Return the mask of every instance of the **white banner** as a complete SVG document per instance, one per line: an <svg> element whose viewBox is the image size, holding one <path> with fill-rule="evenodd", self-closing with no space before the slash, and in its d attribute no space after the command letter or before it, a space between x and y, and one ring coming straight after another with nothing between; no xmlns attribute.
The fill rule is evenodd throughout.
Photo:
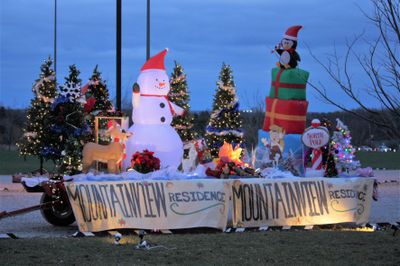
<svg viewBox="0 0 400 266"><path fill-rule="evenodd" d="M369 217L372 197L373 185L373 179L367 178L298 178L294 179L264 180L266 179L242 179L234 181L232 186L233 222L234 227L284 226L296 226L352 222L360 224L367 222Z"/></svg>
<svg viewBox="0 0 400 266"><path fill-rule="evenodd" d="M146 181L84 182L76 182L66 183L66 188L80 231L85 232L89 231L94 232L106 230L125 228L156 229L172 229L202 227L208 227L224 229L227 224L227 220L231 185L229 181L201 179L197 180Z"/></svg>

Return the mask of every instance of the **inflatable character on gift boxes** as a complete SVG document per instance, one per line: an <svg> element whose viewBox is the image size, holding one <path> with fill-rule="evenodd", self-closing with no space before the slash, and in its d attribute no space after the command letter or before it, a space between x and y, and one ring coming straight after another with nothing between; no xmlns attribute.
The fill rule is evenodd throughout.
<svg viewBox="0 0 400 266"><path fill-rule="evenodd" d="M266 111L263 130L269 131L270 126L275 125L284 128L286 134L303 134L305 127L308 103L306 100L306 84L310 73L297 67L297 60L295 65L292 64L291 67L277 67L272 69L271 74L271 85L269 94L266 100ZM289 28L284 36L284 40L290 40L297 45L297 33L303 26L294 26ZM278 48L278 53L282 52L282 56L287 53L290 57L291 51L280 51ZM288 65L291 59L288 61L283 61L281 57L280 59L284 64Z"/></svg>
<svg viewBox="0 0 400 266"><path fill-rule="evenodd" d="M146 149L153 152L160 160L161 167L172 167L176 168L181 164L183 153L183 144L179 136L175 130L171 125L173 115L183 115L184 109L169 101L167 96L170 89L169 81L164 64L164 58L168 50L166 49L148 60L141 69L141 73L133 87L132 98L132 118L133 124L128 130L134 133L135 138L131 138L126 142L127 156L123 165L125 169L130 166L130 161L133 154L137 151L141 152Z"/></svg>
<svg viewBox="0 0 400 266"><path fill-rule="evenodd" d="M269 147L270 154L268 159L273 161L273 166L278 166L281 170L285 170L285 165L292 164L298 174L304 174L303 151L303 146L301 140L301 135L305 129L308 104L306 97L306 84L310 73L298 68L299 56L295 50L297 47L297 35L302 26L293 26L288 29L284 35L280 45L276 47L275 51L280 55L279 61L276 67L271 70L271 82L269 94L266 98L266 109L263 127L259 132L259 142L258 146L262 151L267 149L264 143L263 138L272 140L276 134L281 136L285 145L273 145L274 148ZM259 159L263 160L264 156L259 155ZM260 160L260 165L264 165ZM281 131L277 130L280 127Z"/></svg>

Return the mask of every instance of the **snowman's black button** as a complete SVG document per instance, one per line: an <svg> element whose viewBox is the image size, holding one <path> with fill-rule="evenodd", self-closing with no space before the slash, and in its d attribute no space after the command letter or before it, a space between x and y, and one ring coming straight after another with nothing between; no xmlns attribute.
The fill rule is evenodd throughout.
<svg viewBox="0 0 400 266"><path fill-rule="evenodd" d="M160 121L161 119L161 122L165 122L166 118L165 120L165 117L161 117Z"/></svg>
<svg viewBox="0 0 400 266"><path fill-rule="evenodd" d="M165 104L164 103L160 103L160 107L163 108L165 107Z"/></svg>

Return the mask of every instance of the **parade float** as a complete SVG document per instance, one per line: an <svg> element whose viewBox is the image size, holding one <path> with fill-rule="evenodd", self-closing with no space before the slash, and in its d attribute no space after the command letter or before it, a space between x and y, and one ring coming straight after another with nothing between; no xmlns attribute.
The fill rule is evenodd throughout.
<svg viewBox="0 0 400 266"><path fill-rule="evenodd" d="M55 225L69 225L75 220L81 232L93 232L116 229L130 228L159 230L204 227L224 229L228 226L239 228L274 226L300 226L341 223L363 224L368 222L374 186L374 179L352 175L354 163L351 154L348 129L338 120L338 129L331 141L328 129L315 119L310 127L306 128L306 118L308 103L306 99L306 86L309 73L297 67L301 57L296 53L297 35L302 26L295 26L288 29L279 45L274 50L279 56L279 60L271 72L270 90L266 99L266 110L263 128L259 130L258 146L252 153L249 160L244 160L243 131L227 127L222 117L233 121L238 112L238 102L234 90L234 83L222 80L218 85L224 95L231 99L224 107L215 106L206 133L207 141L199 139L184 143L171 125L173 117L185 114L184 109L169 100L170 82L163 62L168 50L163 50L145 62L132 89L132 126L128 127L125 116L95 116L95 135L84 144L69 139L64 123L72 125L72 134L87 134L71 120L84 120L72 111L54 125L66 141L63 148L63 166L68 174L58 180L41 178L23 179L23 184L29 192L43 192L41 204L20 211L0 213L0 218L16 215L22 212L41 209L46 220ZM74 95L78 81L76 77L68 82L63 96L52 103L52 108L62 116L69 104L76 104L81 95ZM342 178L327 178L328 162L338 162ZM85 111L92 114L96 100L86 100ZM73 162L82 163L81 173L77 174L71 167ZM108 143L100 143L99 132L108 133ZM76 158L74 151L79 147L82 151L83 158ZM183 159L184 148L188 149L188 155ZM224 64L222 73L230 74ZM322 156L325 148L331 156ZM107 125L107 129L100 130L101 125ZM230 118L226 108L232 110Z"/></svg>

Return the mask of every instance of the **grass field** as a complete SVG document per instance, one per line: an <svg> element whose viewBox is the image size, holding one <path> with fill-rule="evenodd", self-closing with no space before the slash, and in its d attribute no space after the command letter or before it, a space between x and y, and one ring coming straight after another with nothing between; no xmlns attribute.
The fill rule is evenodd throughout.
<svg viewBox="0 0 400 266"><path fill-rule="evenodd" d="M121 246L114 246L112 237L76 238L56 238L34 239L0 240L0 260L2 265L50 264L83 265L185 265L295 265L400 265L400 238L392 236L390 231L377 232L331 231L272 231L268 232L251 232L226 234L220 233L200 234L154 235L146 236L147 240L164 246L169 249L160 248L151 250L134 250L134 246L138 241L138 236L123 237Z"/></svg>
<svg viewBox="0 0 400 266"><path fill-rule="evenodd" d="M0 175L13 174L19 172L29 172L37 170L40 166L40 162L37 157L29 156L25 159L19 155L18 151L8 151L0 150ZM54 164L50 161L44 163L44 168L49 171L54 171Z"/></svg>
<svg viewBox="0 0 400 266"><path fill-rule="evenodd" d="M362 167L366 167L369 166L373 168L378 168L383 169L381 168L392 169L400 169L400 152L377 152L363 151L359 151L355 154L356 156L356 160L360 160Z"/></svg>
<svg viewBox="0 0 400 266"><path fill-rule="evenodd" d="M17 151L8 151L0 150L0 175L13 174L19 172L28 172L36 170L39 168L39 159L36 157L29 157L25 160L19 155ZM362 167L370 166L374 168L400 169L400 152L389 152L385 153L381 152L372 152L360 151L356 153L356 159L361 161ZM50 161L44 163L44 168L50 171L54 171L54 164Z"/></svg>

